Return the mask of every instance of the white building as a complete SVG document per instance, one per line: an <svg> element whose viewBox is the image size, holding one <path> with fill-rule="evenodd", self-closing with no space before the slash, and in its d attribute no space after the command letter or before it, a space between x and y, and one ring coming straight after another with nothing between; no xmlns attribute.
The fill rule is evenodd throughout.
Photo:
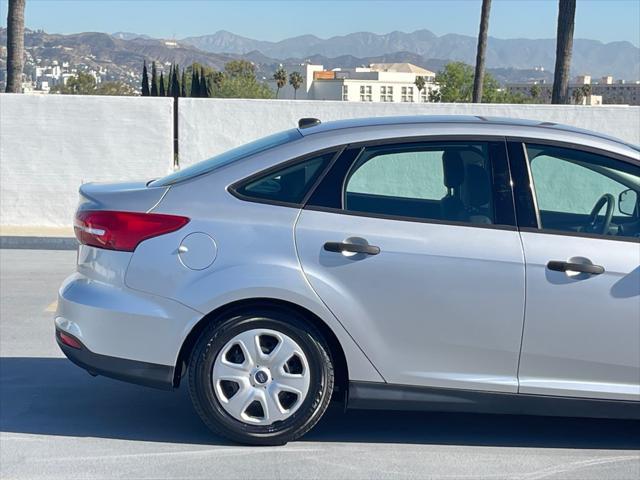
<svg viewBox="0 0 640 480"><path fill-rule="evenodd" d="M410 103L427 102L430 91L438 89L435 83L435 73L409 63L383 63L357 68L325 70L322 65L306 65L301 73L304 79L303 84L295 94L295 98L311 100L332 100L360 102L401 102ZM288 84L278 93L278 98L294 99L294 89ZM425 86L420 92L415 84L416 77L423 77L425 81ZM269 81L271 87L276 91L275 81Z"/></svg>
<svg viewBox="0 0 640 480"><path fill-rule="evenodd" d="M568 87L568 92L571 98L577 89L582 89L588 84L588 95L583 95L580 104L594 105L611 104L640 105L640 81L630 82L626 82L623 80L614 81L613 76L604 76L598 82L593 82L591 75L581 75L576 78L575 82L570 83ZM551 99L552 83L512 83L505 86L510 93L517 93L527 96L533 96L534 89L538 96L538 100L544 103L549 103Z"/></svg>

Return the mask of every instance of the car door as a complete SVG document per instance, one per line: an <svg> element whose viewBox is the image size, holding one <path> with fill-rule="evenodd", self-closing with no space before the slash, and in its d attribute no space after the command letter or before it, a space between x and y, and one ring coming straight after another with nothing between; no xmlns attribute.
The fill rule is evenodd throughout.
<svg viewBox="0 0 640 480"><path fill-rule="evenodd" d="M632 161L572 148L531 142L510 145L511 159L521 158L532 179L535 226L521 228L526 262L527 301L519 375L521 393L612 399L640 400L640 223L638 201L640 186L640 167ZM528 178L519 184L529 185Z"/></svg>
<svg viewBox="0 0 640 480"><path fill-rule="evenodd" d="M515 226L513 201L504 140L443 140L388 143L350 147L340 156L301 212L295 228L296 243L302 268L309 283L370 359L387 382L397 384L517 392L517 368L524 313L524 266L520 239Z"/></svg>

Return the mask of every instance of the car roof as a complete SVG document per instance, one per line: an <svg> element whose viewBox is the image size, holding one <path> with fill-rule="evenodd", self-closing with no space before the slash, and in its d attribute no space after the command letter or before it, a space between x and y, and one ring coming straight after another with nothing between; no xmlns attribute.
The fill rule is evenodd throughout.
<svg viewBox="0 0 640 480"><path fill-rule="evenodd" d="M517 119L502 117L491 117L467 115L417 115L415 116L393 116L371 117L332 121L324 123L319 123L298 129L303 136L307 136L319 133L334 132L347 129L374 127L384 127L408 125L418 126L423 125L427 126L448 125L462 125L483 127L492 126L498 130L494 133L500 134L501 127L507 135L513 135L514 127L522 129L524 135L527 131L545 129L551 133L552 131L589 137L614 143L639 152L639 147L617 138L596 132L567 125L528 119Z"/></svg>

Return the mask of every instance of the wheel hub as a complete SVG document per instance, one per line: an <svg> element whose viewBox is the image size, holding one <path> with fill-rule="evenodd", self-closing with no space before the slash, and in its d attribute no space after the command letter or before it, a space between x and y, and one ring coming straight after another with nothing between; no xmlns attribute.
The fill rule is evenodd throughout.
<svg viewBox="0 0 640 480"><path fill-rule="evenodd" d="M278 331L269 329L253 329L237 334L219 352L214 363L212 374L212 381L216 397L225 411L235 419L248 424L268 425L288 419L302 404L310 389L310 376L308 360L302 348L290 337Z"/></svg>
<svg viewBox="0 0 640 480"><path fill-rule="evenodd" d="M255 372L255 373L253 377L254 378L254 382L259 385L264 385L269 381L271 377L267 369L260 369Z"/></svg>

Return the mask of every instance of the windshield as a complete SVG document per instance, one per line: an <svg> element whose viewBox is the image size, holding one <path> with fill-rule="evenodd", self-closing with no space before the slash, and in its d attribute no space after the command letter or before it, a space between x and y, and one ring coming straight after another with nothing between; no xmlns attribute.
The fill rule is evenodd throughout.
<svg viewBox="0 0 640 480"><path fill-rule="evenodd" d="M296 128L268 136L240 146L181 170L168 175L162 178L150 182L149 186L156 187L167 186L199 176L241 159L286 143L287 143L303 137Z"/></svg>

